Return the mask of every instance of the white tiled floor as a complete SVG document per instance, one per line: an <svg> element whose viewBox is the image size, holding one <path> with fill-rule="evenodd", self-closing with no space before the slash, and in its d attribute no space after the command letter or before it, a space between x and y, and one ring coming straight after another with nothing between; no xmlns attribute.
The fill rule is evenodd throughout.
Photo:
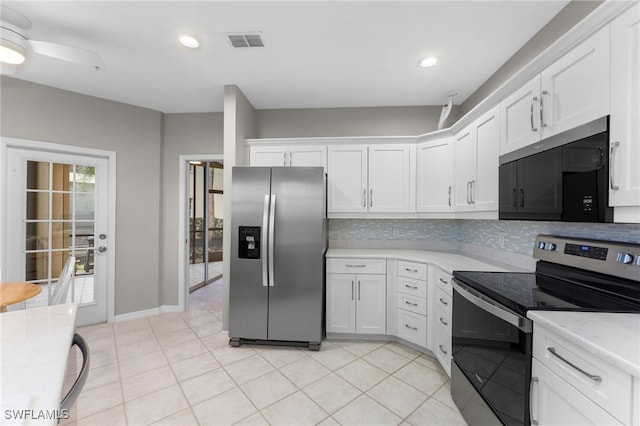
<svg viewBox="0 0 640 426"><path fill-rule="evenodd" d="M228 347L228 334L223 331L221 321L222 289L220 280L192 293L190 310L180 314L165 314L131 321L85 327L78 330L89 344L91 351L91 368L87 382L66 424L89 425L263 425L336 425L465 425L449 395L449 381L435 359L396 343L345 341L324 341L319 353L300 348L257 346Z"/></svg>

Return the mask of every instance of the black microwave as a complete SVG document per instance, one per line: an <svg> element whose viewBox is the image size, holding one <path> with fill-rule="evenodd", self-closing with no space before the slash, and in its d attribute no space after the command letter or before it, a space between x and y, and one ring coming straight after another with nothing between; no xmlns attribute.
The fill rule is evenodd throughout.
<svg viewBox="0 0 640 426"><path fill-rule="evenodd" d="M499 220L535 220L577 222L613 222L613 208L608 206L609 148L608 116L544 140L531 146L500 157L499 176Z"/></svg>

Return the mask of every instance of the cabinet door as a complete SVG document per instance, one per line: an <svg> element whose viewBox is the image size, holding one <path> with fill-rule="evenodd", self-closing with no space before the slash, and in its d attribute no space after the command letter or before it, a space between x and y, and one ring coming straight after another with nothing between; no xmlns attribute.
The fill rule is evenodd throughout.
<svg viewBox="0 0 640 426"><path fill-rule="evenodd" d="M409 212L411 205L411 190L410 186L411 176L411 152L409 144L400 144L398 145L375 145L369 146L368 177L369 188L368 199L368 207L370 212Z"/></svg>
<svg viewBox="0 0 640 426"><path fill-rule="evenodd" d="M447 137L436 141L432 141L419 144L417 148L417 199L416 210L419 212L452 212L453 198L453 137Z"/></svg>
<svg viewBox="0 0 640 426"><path fill-rule="evenodd" d="M536 77L505 99L500 105L500 126L501 130L500 141L500 154L502 155L534 143L540 139L539 118L539 109L540 75Z"/></svg>
<svg viewBox="0 0 640 426"><path fill-rule="evenodd" d="M476 176L472 182L472 202L474 211L498 211L498 172L499 140L500 136L499 131L499 117L497 106L474 122L475 132Z"/></svg>
<svg viewBox="0 0 640 426"><path fill-rule="evenodd" d="M287 166L287 148L283 146L252 146L250 149L250 166L264 166L268 167L275 166Z"/></svg>
<svg viewBox="0 0 640 426"><path fill-rule="evenodd" d="M327 332L355 333L356 308L355 304L356 276L353 274L327 274L326 307L326 328Z"/></svg>
<svg viewBox="0 0 640 426"><path fill-rule="evenodd" d="M533 358L532 367L532 375L533 379L530 405L532 422L536 421L540 426L549 425L618 425L623 424L607 412L542 364L538 359Z"/></svg>
<svg viewBox="0 0 640 426"><path fill-rule="evenodd" d="M363 145L351 145L349 146L330 146L328 149L328 210L330 213L335 212L367 212L367 147Z"/></svg>
<svg viewBox="0 0 640 426"><path fill-rule="evenodd" d="M323 167L326 172L327 164L327 146L313 146L293 146L289 148L289 165L292 166L317 167Z"/></svg>
<svg viewBox="0 0 640 426"><path fill-rule="evenodd" d="M356 278L356 333L363 334L386 334L386 275L378 275L358 274Z"/></svg>
<svg viewBox="0 0 640 426"><path fill-rule="evenodd" d="M637 163L640 156L640 90L640 61L638 52L640 52L640 5L636 4L611 23L611 100L610 133L611 149L610 166L611 178L609 196L610 206L640 206L640 168ZM640 220L640 215L636 215L636 222Z"/></svg>
<svg viewBox="0 0 640 426"><path fill-rule="evenodd" d="M455 161L454 165L455 185L455 211L467 211L471 210L471 190L472 182L475 178L475 162L474 141L473 128L470 126L454 136L454 156Z"/></svg>
<svg viewBox="0 0 640 426"><path fill-rule="evenodd" d="M542 139L607 115L609 111L610 53L610 28L606 26L546 69L541 74L540 110Z"/></svg>

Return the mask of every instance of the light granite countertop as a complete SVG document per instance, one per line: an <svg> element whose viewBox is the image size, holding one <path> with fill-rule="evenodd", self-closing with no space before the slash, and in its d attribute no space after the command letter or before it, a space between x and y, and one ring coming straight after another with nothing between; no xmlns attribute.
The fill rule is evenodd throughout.
<svg viewBox="0 0 640 426"><path fill-rule="evenodd" d="M530 311L526 314L530 319L561 337L607 362L636 377L640 377L640 314L554 311Z"/></svg>
<svg viewBox="0 0 640 426"><path fill-rule="evenodd" d="M452 252L448 252L421 250L374 249L339 249L329 248L326 254L327 258L389 258L401 260L433 264L451 275L454 270L479 271L514 272L529 272L517 267L474 257L467 254Z"/></svg>
<svg viewBox="0 0 640 426"><path fill-rule="evenodd" d="M60 405L67 361L75 328L77 305L73 303L13 311L0 314L0 361L1 369L0 402L3 425L57 425L56 415L60 415Z"/></svg>

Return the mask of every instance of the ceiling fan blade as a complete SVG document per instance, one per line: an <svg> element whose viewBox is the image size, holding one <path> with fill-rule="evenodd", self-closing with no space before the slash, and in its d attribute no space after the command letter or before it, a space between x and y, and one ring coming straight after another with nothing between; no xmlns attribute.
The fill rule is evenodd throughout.
<svg viewBox="0 0 640 426"><path fill-rule="evenodd" d="M17 65L0 62L0 74L3 75L11 75L15 73L17 69Z"/></svg>
<svg viewBox="0 0 640 426"><path fill-rule="evenodd" d="M101 71L104 67L104 62L100 56L100 55L95 52L73 46L69 46L55 43L33 40L27 40L33 52L65 61L87 65L95 68Z"/></svg>

